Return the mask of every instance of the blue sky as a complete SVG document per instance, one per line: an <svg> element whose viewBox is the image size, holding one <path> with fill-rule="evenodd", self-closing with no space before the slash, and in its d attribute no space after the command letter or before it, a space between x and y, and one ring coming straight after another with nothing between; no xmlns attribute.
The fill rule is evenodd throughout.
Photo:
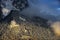
<svg viewBox="0 0 60 40"><path fill-rule="evenodd" d="M47 5L52 8L56 8L60 7L60 6L57 0L31 0L31 2L33 2L35 4L43 4Z"/></svg>

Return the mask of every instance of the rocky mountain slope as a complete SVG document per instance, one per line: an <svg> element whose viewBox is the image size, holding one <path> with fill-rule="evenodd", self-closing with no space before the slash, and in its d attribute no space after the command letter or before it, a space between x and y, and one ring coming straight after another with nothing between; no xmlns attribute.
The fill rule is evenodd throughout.
<svg viewBox="0 0 60 40"><path fill-rule="evenodd" d="M54 27L55 29L52 30L52 29L48 23L49 20L45 19L41 17L35 16L33 17L33 15L37 15L33 13L39 13L39 11L38 11L39 9L37 9L36 7L29 7L29 8L24 9L24 6L22 6L23 8L21 9L19 6L20 5L20 1L22 1L22 3L25 5L24 1L25 2L24 0L19 0L17 1L17 0L14 0L14 2L16 2L16 5L13 3L14 4L14 6L11 6L12 4L8 3L9 4L9 7L6 5L8 10L9 9L10 10L10 14L8 13L10 15L6 16L2 21L0 21L0 40L60 40L60 36L59 35L58 36L54 32L53 30L58 29L59 28L59 25L58 25L58 28ZM3 8L7 8L3 6L6 2L13 2L11 0L5 1L4 0L1 0L4 1L2 6L3 6ZM23 11L18 11L18 10L21 10L24 9ZM58 33L60 33L59 31L57 30ZM33 8L33 11L32 11L32 8ZM16 5L18 5L17 7ZM12 10L13 8L14 10ZM29 11L28 9L30 9ZM27 4L26 4L28 6ZM15 9L17 9L15 10ZM37 11L36 10L37 9ZM31 14L33 14L31 15ZM43 16L43 17L45 17ZM1 5L0 6L1 6ZM35 8L36 8L36 9ZM12 11L11 10L12 10ZM5 11L6 12L6 11ZM13 12L12 12L13 11ZM0 12L1 13L1 12ZM26 15L27 14L27 15ZM53 25L54 26L54 25ZM57 26L57 25L56 26Z"/></svg>

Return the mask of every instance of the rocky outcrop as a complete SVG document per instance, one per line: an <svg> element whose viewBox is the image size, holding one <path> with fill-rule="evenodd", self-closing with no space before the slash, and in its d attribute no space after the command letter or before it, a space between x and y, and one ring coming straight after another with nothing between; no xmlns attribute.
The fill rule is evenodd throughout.
<svg viewBox="0 0 60 40"><path fill-rule="evenodd" d="M28 7L28 3L27 0L0 0L0 17L1 15L0 20L4 20L5 22L5 18L7 20L11 18L12 20L11 16L12 12L14 16L14 11L17 11L17 15L19 10L20 13L23 9Z"/></svg>

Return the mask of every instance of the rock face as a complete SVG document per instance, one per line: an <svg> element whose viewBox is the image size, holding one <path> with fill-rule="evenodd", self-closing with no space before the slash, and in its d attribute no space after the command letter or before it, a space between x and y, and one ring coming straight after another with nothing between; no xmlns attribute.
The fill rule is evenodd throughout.
<svg viewBox="0 0 60 40"><path fill-rule="evenodd" d="M10 13L11 15L11 11L12 12L12 14L14 10L18 11L22 11L24 8L28 7L28 3L27 0L0 0L0 18L1 20L6 18L6 16L10 15L10 18L11 17ZM13 10L13 11L12 11L12 10Z"/></svg>

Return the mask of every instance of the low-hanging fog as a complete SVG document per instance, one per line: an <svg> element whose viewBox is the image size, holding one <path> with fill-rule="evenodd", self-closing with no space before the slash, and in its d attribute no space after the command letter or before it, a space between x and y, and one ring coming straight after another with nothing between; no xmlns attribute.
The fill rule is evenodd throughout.
<svg viewBox="0 0 60 40"><path fill-rule="evenodd" d="M31 18L35 16L41 17L49 20L60 20L60 10L59 6L60 8L59 1L57 0L28 0L29 6L29 7L25 9L20 13L27 16Z"/></svg>

